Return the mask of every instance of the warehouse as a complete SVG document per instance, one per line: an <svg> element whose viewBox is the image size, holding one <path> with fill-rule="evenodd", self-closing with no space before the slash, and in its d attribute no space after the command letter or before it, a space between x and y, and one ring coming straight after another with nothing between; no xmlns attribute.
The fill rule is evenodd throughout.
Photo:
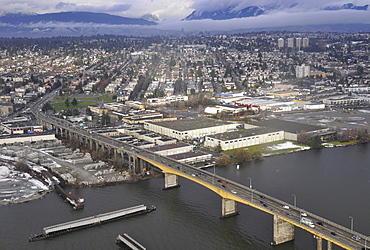
<svg viewBox="0 0 370 250"><path fill-rule="evenodd" d="M255 127L248 129L241 129L237 131L230 132L217 134L210 136L206 136L204 144L206 147L215 148L220 145L222 150L229 150L237 148L241 148L260 144L282 140L284 139L284 131L276 129L264 127Z"/></svg>
<svg viewBox="0 0 370 250"><path fill-rule="evenodd" d="M208 118L201 117L194 118L184 119L174 121L152 122L148 122L144 123L144 128L150 131L181 140L188 139L194 139L203 137L207 135L222 133L228 132L236 129L237 124L229 122Z"/></svg>

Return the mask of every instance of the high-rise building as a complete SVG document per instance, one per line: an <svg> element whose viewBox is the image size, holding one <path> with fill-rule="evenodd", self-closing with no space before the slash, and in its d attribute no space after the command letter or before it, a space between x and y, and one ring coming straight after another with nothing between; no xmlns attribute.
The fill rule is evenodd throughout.
<svg viewBox="0 0 370 250"><path fill-rule="evenodd" d="M296 76L297 78L301 78L308 77L310 74L310 66L305 66L307 65L303 64L300 66L296 66Z"/></svg>
<svg viewBox="0 0 370 250"><path fill-rule="evenodd" d="M279 38L278 41L278 48L283 48L284 46L284 39L283 38Z"/></svg>
<svg viewBox="0 0 370 250"><path fill-rule="evenodd" d="M298 49L299 51L302 45L302 38L296 38L296 46Z"/></svg>
<svg viewBox="0 0 370 250"><path fill-rule="evenodd" d="M294 47L294 39L292 38L288 38L287 41L287 47L292 48Z"/></svg>
<svg viewBox="0 0 370 250"><path fill-rule="evenodd" d="M308 47L309 45L309 38L303 38L302 48L303 47Z"/></svg>

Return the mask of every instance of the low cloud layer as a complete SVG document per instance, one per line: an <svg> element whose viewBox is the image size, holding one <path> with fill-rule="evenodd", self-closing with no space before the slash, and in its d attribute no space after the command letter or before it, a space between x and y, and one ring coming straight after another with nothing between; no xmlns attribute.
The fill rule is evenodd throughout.
<svg viewBox="0 0 370 250"><path fill-rule="evenodd" d="M323 7L330 6L341 6L349 2L359 6L370 4L369 0L286 0L103 0L68 0L64 1L56 0L2 0L1 11L13 12L20 12L49 13L67 11L85 11L106 13L128 17L137 18L149 13L154 14L165 21L157 26L161 29L169 29L180 30L183 28L187 31L226 30L273 27L280 27L294 25L337 24L360 23L369 23L370 17L370 8L366 11L345 10L335 11L322 11ZM236 10L255 5L262 6L279 6L279 8L272 10L266 14L255 17L216 21L207 20L191 21L180 21L195 10L203 11L206 10L211 11L232 6Z"/></svg>
<svg viewBox="0 0 370 250"><path fill-rule="evenodd" d="M165 22L159 25L159 29L176 30L183 29L186 31L211 31L244 29L257 28L279 27L309 25L334 24L352 24L357 23L370 24L370 11L341 10L339 11L319 11L295 13L278 12L268 15L263 15L255 17L240 18L236 19L215 21L213 20L198 20L178 22Z"/></svg>

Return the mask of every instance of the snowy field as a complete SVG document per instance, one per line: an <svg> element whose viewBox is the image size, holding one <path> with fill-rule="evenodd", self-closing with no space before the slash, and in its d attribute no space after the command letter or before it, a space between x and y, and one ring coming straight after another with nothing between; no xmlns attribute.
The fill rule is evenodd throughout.
<svg viewBox="0 0 370 250"><path fill-rule="evenodd" d="M0 163L0 204L4 204L26 200L32 199L33 196L39 196L40 192L48 190L48 187L41 182L33 178L28 174L24 173L14 170L14 167L5 163ZM5 158L1 154L0 158ZM5 157L8 159L10 157Z"/></svg>
<svg viewBox="0 0 370 250"><path fill-rule="evenodd" d="M293 144L293 143L289 141L287 142L286 142L266 147L267 150L271 150L273 151L287 149L297 149L293 151L296 151L307 150L311 148L306 146L301 146Z"/></svg>

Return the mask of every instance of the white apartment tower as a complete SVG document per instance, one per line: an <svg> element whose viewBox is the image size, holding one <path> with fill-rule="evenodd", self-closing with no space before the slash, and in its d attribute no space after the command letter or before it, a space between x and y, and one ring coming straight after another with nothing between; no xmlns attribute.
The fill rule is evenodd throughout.
<svg viewBox="0 0 370 250"><path fill-rule="evenodd" d="M294 39L292 38L288 38L287 41L287 47L292 48L294 47Z"/></svg>
<svg viewBox="0 0 370 250"><path fill-rule="evenodd" d="M278 48L283 48L284 46L284 39L283 38L279 38L278 41Z"/></svg>
<svg viewBox="0 0 370 250"><path fill-rule="evenodd" d="M296 46L298 49L299 51L302 45L302 38L296 38Z"/></svg>
<svg viewBox="0 0 370 250"><path fill-rule="evenodd" d="M310 74L310 66L305 66L307 65L303 64L300 66L296 66L296 76L297 78L301 78L308 77Z"/></svg>
<svg viewBox="0 0 370 250"><path fill-rule="evenodd" d="M303 47L308 47L309 45L309 38L303 38L302 48Z"/></svg>

